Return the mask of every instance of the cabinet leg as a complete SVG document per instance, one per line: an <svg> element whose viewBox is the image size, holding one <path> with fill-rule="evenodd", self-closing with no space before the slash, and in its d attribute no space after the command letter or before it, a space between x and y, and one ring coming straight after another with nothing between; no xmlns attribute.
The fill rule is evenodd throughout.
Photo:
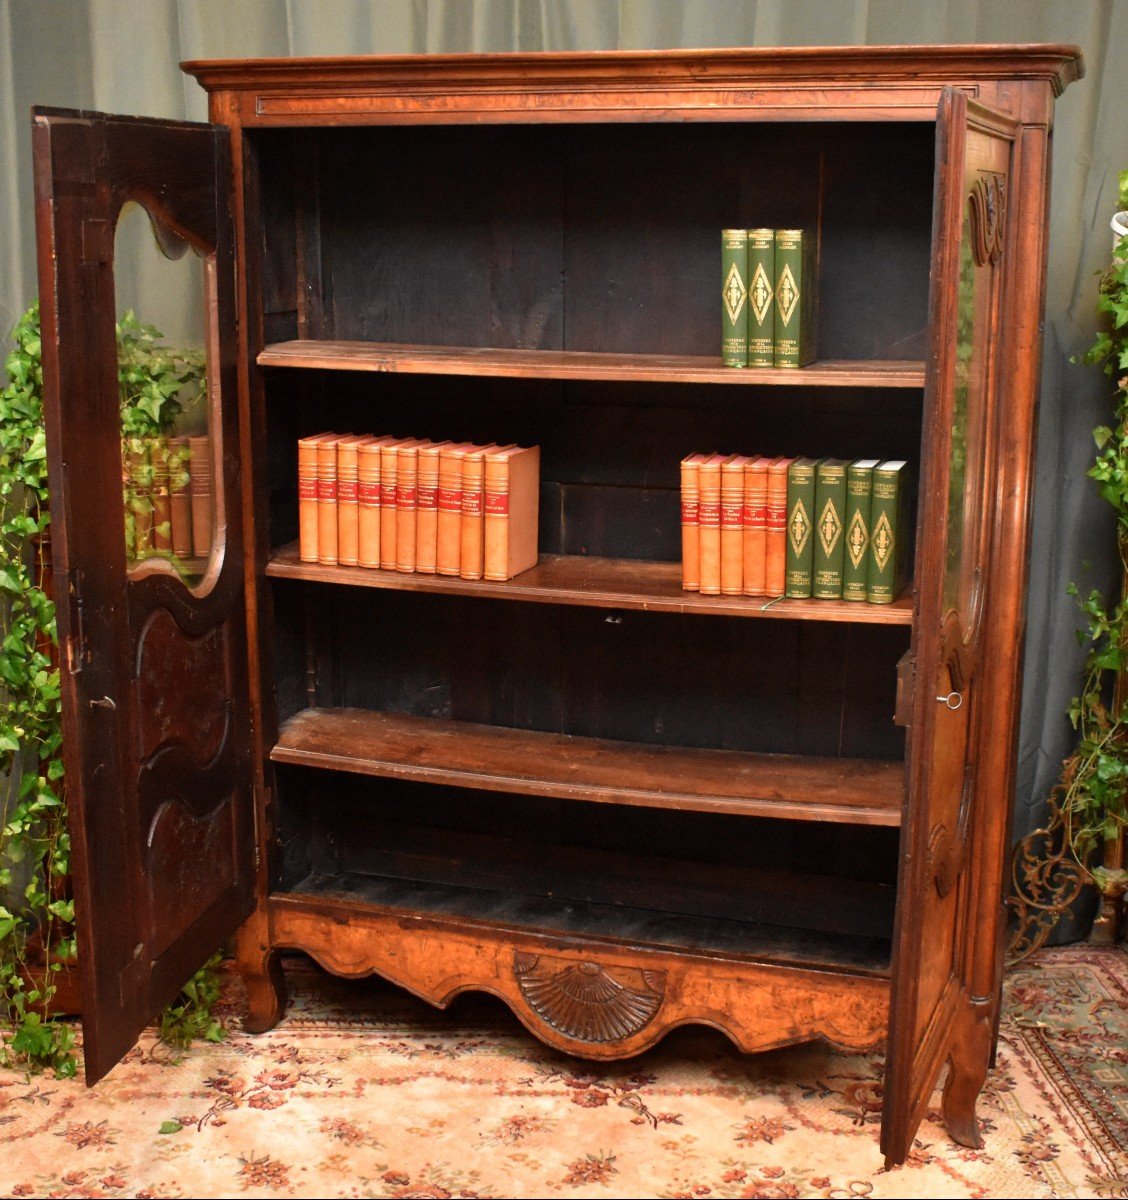
<svg viewBox="0 0 1128 1200"><path fill-rule="evenodd" d="M963 1036L956 1039L949 1061L942 1101L943 1119L949 1135L959 1144L973 1148L980 1148L984 1145L976 1114L977 1099L985 1082L991 1056L991 1024L985 1015L981 1020L969 1022Z"/></svg>
<svg viewBox="0 0 1128 1200"><path fill-rule="evenodd" d="M287 999L286 985L278 951L270 948L265 939L265 921L254 913L236 934L236 966L243 980L248 995L248 1012L243 1022L244 1029L251 1033L263 1033L273 1028L283 1016Z"/></svg>

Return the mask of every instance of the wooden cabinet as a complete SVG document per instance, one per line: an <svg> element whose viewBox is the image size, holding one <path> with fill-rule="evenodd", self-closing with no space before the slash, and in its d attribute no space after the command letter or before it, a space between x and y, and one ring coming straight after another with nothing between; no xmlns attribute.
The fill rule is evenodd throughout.
<svg viewBox="0 0 1128 1200"><path fill-rule="evenodd" d="M844 1049L888 1047L882 1146L889 1162L902 1161L945 1064L944 1114L953 1138L978 1145L975 1102L993 1054L1020 668L1053 100L1082 70L1074 47L850 48L187 63L210 94L212 126L40 111L34 121L52 493L64 668L66 744L90 1081L106 1073L185 976L235 929L253 1029L270 1028L285 1009L279 950L299 948L339 975L380 974L440 1006L468 988L500 996L535 1036L574 1055L606 1060L639 1053L682 1022L713 1024L749 1052L819 1038ZM912 589L892 606L703 597L679 589L678 458L711 449L911 459L919 479ZM506 584L303 564L296 557L296 438L328 427L542 446L541 564ZM113 325L113 227L124 200L144 204L170 247L190 246L207 259L212 437L217 496L212 559L191 587L161 563L130 567L120 541L122 478ZM726 371L719 362L719 230L739 225L814 226L820 231L820 362L802 371Z"/></svg>

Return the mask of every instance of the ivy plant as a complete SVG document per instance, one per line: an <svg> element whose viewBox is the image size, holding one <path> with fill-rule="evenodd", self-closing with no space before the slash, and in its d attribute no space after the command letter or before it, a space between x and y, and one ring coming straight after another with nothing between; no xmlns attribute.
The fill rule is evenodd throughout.
<svg viewBox="0 0 1128 1200"><path fill-rule="evenodd" d="M0 767L7 791L0 803L0 1065L72 1076L76 1070L73 1027L50 1016L56 973L75 960L74 905L68 881L70 852L63 783L61 715L55 607L46 588L49 523L39 308L35 302L21 318L10 335L13 344L4 362L6 382L0 392ZM117 325L123 452L136 441L166 434L186 407L202 398L205 378L203 353L169 348L156 328L142 324L130 310ZM161 1036L179 1048L199 1037L217 1041L224 1033L211 1011L218 995L218 968L214 959L193 978L160 1019ZM126 537L131 538L131 520L144 499L126 487Z"/></svg>
<svg viewBox="0 0 1128 1200"><path fill-rule="evenodd" d="M1071 702L1068 716L1080 735L1077 748L1064 765L1060 790L1066 837L1072 854L1104 893L1122 891L1128 883L1128 872L1103 863L1105 846L1123 836L1128 819L1128 599L1123 581L1128 579L1128 237L1121 237L1115 245L1111 265L1101 278L1097 306L1103 326L1083 361L1100 367L1114 383L1114 424L1094 429L1097 455L1088 475L1097 482L1101 496L1116 512L1117 546L1122 578L1118 599L1111 604L1096 588L1083 598L1074 584L1069 587L1086 619L1086 628L1077 631L1079 643L1088 646L1081 691ZM1119 208L1128 210L1128 170L1119 178Z"/></svg>

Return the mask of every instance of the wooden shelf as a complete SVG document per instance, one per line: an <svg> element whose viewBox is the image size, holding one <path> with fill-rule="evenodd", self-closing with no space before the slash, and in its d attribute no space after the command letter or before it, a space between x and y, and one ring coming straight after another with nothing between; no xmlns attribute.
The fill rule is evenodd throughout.
<svg viewBox="0 0 1128 1200"><path fill-rule="evenodd" d="M551 938L582 936L586 953L594 955L599 949L652 947L735 961L757 961L798 968L839 971L848 976L888 977L890 960L889 939L820 932L755 922L666 912L641 907L569 901L548 897L349 872L310 875L288 891L270 896L271 908L281 914L304 909L323 918L344 918L352 929L354 917L387 915L409 925L416 921L442 924L453 919L488 932L520 933Z"/></svg>
<svg viewBox="0 0 1128 1200"><path fill-rule="evenodd" d="M912 625L914 599L907 593L890 605L824 600L794 600L731 596L706 596L682 590L679 563L557 555L543 555L537 566L506 582L472 581L446 576L302 563L296 541L276 551L267 567L268 576L339 585L475 596L542 603L645 611L779 619L902 625Z"/></svg>
<svg viewBox="0 0 1128 1200"><path fill-rule="evenodd" d="M860 387L923 388L926 368L921 360L844 360L817 362L803 369L738 369L722 367L719 357L603 353L579 351L507 349L301 339L267 345L256 358L260 366L411 374L637 382Z"/></svg>
<svg viewBox="0 0 1128 1200"><path fill-rule="evenodd" d="M900 825L903 793L903 763L891 761L761 754L628 743L346 708L302 710L285 722L270 758L277 762L382 777L409 779L483 790L650 807L868 825Z"/></svg>

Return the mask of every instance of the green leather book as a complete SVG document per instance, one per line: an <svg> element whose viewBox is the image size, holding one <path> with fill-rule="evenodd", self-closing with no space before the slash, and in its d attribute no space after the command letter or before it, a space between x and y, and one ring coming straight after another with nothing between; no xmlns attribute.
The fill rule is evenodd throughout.
<svg viewBox="0 0 1128 1200"><path fill-rule="evenodd" d="M817 468L822 460L798 458L789 466L787 497L787 532L785 595L789 598L810 598L812 593L812 577L815 491Z"/></svg>
<svg viewBox="0 0 1128 1200"><path fill-rule="evenodd" d="M903 586L905 558L904 547L904 516L908 468L904 460L882 462L873 472L871 519L871 541L868 566L867 598L870 603L893 603Z"/></svg>
<svg viewBox="0 0 1128 1200"><path fill-rule="evenodd" d="M843 570L843 600L863 602L867 601L868 570L870 539L873 471L881 460L867 459L852 462L847 470L844 561Z"/></svg>
<svg viewBox="0 0 1128 1200"><path fill-rule="evenodd" d="M848 460L828 458L821 461L817 467L814 509L815 527L812 539L812 596L819 599L842 599L845 536L845 520Z"/></svg>
<svg viewBox="0 0 1128 1200"><path fill-rule="evenodd" d="M722 360L725 366L744 368L747 364L748 352L748 306L747 302L748 258L748 232L743 229L727 229L722 231Z"/></svg>
<svg viewBox="0 0 1128 1200"><path fill-rule="evenodd" d="M774 363L775 367L796 368L809 364L815 357L816 271L816 236L809 230L775 230L775 312Z"/></svg>
<svg viewBox="0 0 1128 1200"><path fill-rule="evenodd" d="M774 340L775 318L774 292L775 272L775 230L766 228L748 230L748 366L753 367L772 367L774 363Z"/></svg>

